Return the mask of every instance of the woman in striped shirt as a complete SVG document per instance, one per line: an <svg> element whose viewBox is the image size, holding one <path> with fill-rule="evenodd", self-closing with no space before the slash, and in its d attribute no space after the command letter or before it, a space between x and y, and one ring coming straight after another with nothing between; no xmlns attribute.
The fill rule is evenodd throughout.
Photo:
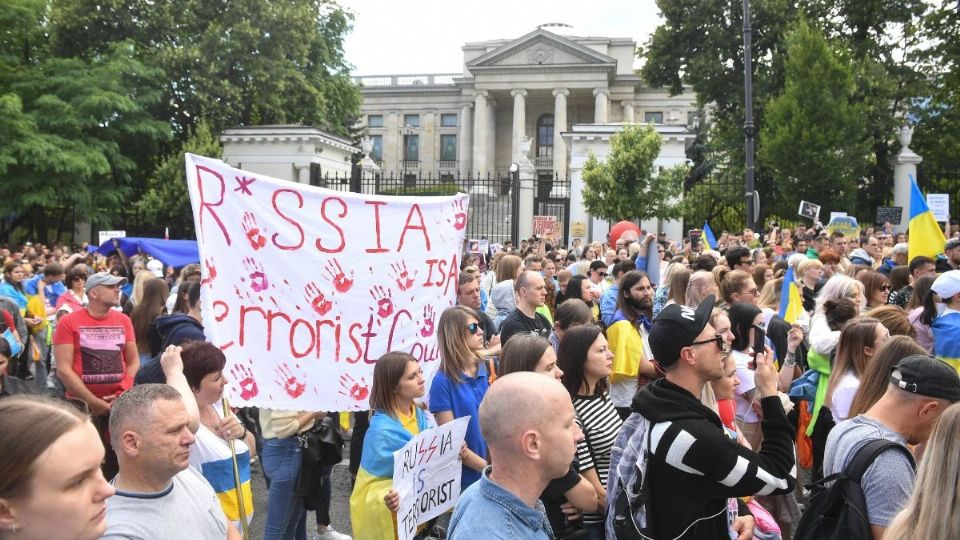
<svg viewBox="0 0 960 540"><path fill-rule="evenodd" d="M581 474L594 486L601 503L599 508L606 508L606 486L610 460L610 453L622 425L622 421L608 395L606 379L611 372L613 357L606 340L598 327L593 325L576 326L567 331L561 340L558 355L558 365L563 372L561 381L570 394L577 416L577 421L584 434L584 439L578 442L577 453ZM604 536L604 517L602 513L584 513L583 521L590 540L602 540Z"/></svg>

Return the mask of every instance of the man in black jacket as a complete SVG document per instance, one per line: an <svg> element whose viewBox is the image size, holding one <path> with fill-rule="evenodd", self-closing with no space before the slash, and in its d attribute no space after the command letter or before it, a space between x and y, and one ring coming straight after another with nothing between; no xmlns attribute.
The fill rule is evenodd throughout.
<svg viewBox="0 0 960 540"><path fill-rule="evenodd" d="M739 539L752 537L753 521L732 498L787 493L794 489L796 472L792 430L777 395L777 374L770 359L761 354L756 357L756 385L763 413L763 442L758 451L752 451L734 441L726 434L716 413L702 404L699 397L705 384L723 377L724 354L730 354L722 338L708 322L715 300L711 295L695 309L676 305L667 306L656 320L649 336L650 348L667 375L640 389L632 404L633 412L624 425L612 454L608 490L608 538L618 538L615 533L611 536L621 482L628 487L638 453L630 450L642 446L636 438L648 438L650 455L643 482L648 501L645 508L647 536L658 539L697 540L729 540L733 531Z"/></svg>

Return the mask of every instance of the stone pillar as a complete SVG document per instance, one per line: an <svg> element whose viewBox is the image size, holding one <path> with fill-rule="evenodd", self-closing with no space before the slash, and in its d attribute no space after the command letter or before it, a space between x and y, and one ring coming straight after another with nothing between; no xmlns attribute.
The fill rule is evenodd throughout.
<svg viewBox="0 0 960 540"><path fill-rule="evenodd" d="M310 163L308 162L306 163L295 163L294 168L297 173L297 177L293 180L301 184L305 184L309 185L310 177Z"/></svg>
<svg viewBox="0 0 960 540"><path fill-rule="evenodd" d="M635 123L635 110L633 101L622 101L623 115L623 123Z"/></svg>
<svg viewBox="0 0 960 540"><path fill-rule="evenodd" d="M486 168L491 176L496 175L496 105L496 101L492 96L487 99L486 112L487 110L486 148L485 150L486 162Z"/></svg>
<svg viewBox="0 0 960 540"><path fill-rule="evenodd" d="M566 88L557 88L552 91L555 98L554 126L553 165L554 172L561 178L566 178L567 170L567 153L565 143L562 137L561 133L567 129L567 97L570 91Z"/></svg>
<svg viewBox="0 0 960 540"><path fill-rule="evenodd" d="M474 108L475 114L473 130L473 142L472 163L474 174L485 177L487 172L486 147L488 126L487 102L488 92L485 90L476 91Z"/></svg>
<svg viewBox="0 0 960 540"><path fill-rule="evenodd" d="M528 159L522 159L520 164L519 173L518 216L518 241L522 239L529 238L533 235L533 224L535 200L535 179L536 169Z"/></svg>
<svg viewBox="0 0 960 540"><path fill-rule="evenodd" d="M458 149L459 171L461 179L467 178L472 172L472 157L473 115L471 110L473 103L466 103L461 107Z"/></svg>
<svg viewBox="0 0 960 540"><path fill-rule="evenodd" d="M525 98L528 92L524 89L515 89L510 92L514 99L513 108L513 127L512 134L511 163L518 163L519 144L522 138L525 137Z"/></svg>
<svg viewBox="0 0 960 540"><path fill-rule="evenodd" d="M608 106L609 90L606 88L597 88L593 90L593 94L595 97L595 114L594 123L600 124L608 122Z"/></svg>
<svg viewBox="0 0 960 540"><path fill-rule="evenodd" d="M895 227L895 233L904 233L908 231L910 215L911 181L911 176L916 180L917 166L923 159L908 147L912 139L913 128L906 126L900 128L899 137L901 149L894 159L894 205L903 208L901 223Z"/></svg>

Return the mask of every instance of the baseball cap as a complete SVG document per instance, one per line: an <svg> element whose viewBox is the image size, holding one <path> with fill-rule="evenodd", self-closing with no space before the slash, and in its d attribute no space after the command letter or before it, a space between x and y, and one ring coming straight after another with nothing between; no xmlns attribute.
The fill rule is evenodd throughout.
<svg viewBox="0 0 960 540"><path fill-rule="evenodd" d="M909 356L899 361L892 370L890 378L890 383L907 392L934 398L945 399L954 402L960 401L960 376L955 369L946 363L931 356L919 354Z"/></svg>
<svg viewBox="0 0 960 540"><path fill-rule="evenodd" d="M960 237L950 238L950 239L946 241L944 251L948 251L955 248L960 247Z"/></svg>
<svg viewBox="0 0 960 540"><path fill-rule="evenodd" d="M159 277L163 277L163 270L164 266L162 262L156 259L151 259L146 265L146 269L150 271L154 276Z"/></svg>
<svg viewBox="0 0 960 540"><path fill-rule="evenodd" d="M715 303L715 297L710 295L700 303L696 309L676 304L672 304L665 307L656 318L649 334L648 339L653 356L661 366L666 367L678 361L681 349L693 343L708 323Z"/></svg>
<svg viewBox="0 0 960 540"><path fill-rule="evenodd" d="M100 272L92 275L87 279L85 286L85 291L89 291L95 287L102 285L111 286L118 284L123 285L128 281L123 277L115 276L107 272Z"/></svg>
<svg viewBox="0 0 960 540"><path fill-rule="evenodd" d="M960 294L960 270L952 270L939 275L930 288L944 300Z"/></svg>

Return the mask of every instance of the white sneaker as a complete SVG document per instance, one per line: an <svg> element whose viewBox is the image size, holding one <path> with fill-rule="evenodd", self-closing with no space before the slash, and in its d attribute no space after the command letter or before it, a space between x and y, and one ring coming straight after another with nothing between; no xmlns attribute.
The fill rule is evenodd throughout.
<svg viewBox="0 0 960 540"><path fill-rule="evenodd" d="M317 540L352 540L351 536L335 531L333 528L328 526L324 532L320 533L318 532Z"/></svg>

